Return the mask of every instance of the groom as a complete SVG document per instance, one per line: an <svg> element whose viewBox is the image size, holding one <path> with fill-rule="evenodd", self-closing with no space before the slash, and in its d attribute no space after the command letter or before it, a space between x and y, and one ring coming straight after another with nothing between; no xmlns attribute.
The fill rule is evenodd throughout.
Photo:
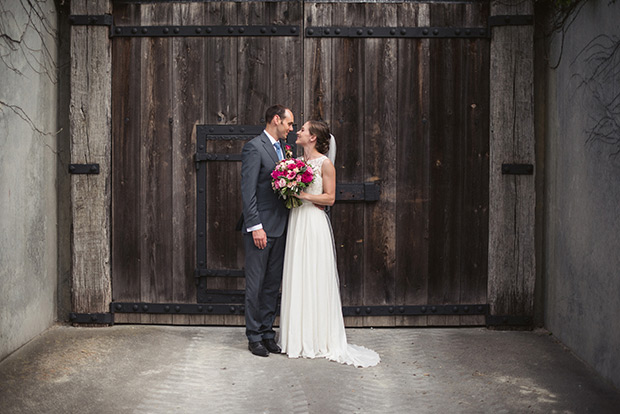
<svg viewBox="0 0 620 414"><path fill-rule="evenodd" d="M245 252L245 307L246 333L249 343L249 349L254 355L266 357L271 353L280 353L281 349L276 342L273 327L282 277L288 211L271 187L271 173L279 160L284 158L284 139L293 128L294 118L290 110L280 105L275 105L267 109L265 116L266 127L263 133L246 143L242 153L242 167L241 188L243 207L243 240Z"/></svg>

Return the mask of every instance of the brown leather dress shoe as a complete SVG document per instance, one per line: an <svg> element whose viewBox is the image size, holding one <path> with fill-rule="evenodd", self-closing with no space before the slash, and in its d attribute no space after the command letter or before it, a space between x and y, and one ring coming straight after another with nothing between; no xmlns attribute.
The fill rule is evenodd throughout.
<svg viewBox="0 0 620 414"><path fill-rule="evenodd" d="M252 354L263 357L268 357L269 353L268 349L264 346L262 342L258 341L256 342L249 342L248 348L252 353Z"/></svg>
<svg viewBox="0 0 620 414"><path fill-rule="evenodd" d="M281 353L281 349L277 344L275 340L271 338L267 339L263 339L262 344L263 342L264 347L271 353Z"/></svg>

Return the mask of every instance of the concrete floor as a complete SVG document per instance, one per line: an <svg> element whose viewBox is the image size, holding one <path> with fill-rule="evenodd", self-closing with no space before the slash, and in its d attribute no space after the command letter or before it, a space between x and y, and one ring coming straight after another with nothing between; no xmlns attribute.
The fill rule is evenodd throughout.
<svg viewBox="0 0 620 414"><path fill-rule="evenodd" d="M78 328L58 326L40 336L0 363L0 413L380 413L620 413L620 391L601 379L545 331L527 332L494 331L478 328L347 329L349 342L373 348L381 354L382 361L378 367L360 369L324 360L290 359L281 354L259 359L248 352L243 327L214 327L124 326L118 325L110 328Z"/></svg>

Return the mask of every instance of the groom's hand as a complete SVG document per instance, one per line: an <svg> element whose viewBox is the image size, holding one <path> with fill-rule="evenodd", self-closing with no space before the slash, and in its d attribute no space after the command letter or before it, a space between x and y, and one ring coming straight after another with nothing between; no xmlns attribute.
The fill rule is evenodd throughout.
<svg viewBox="0 0 620 414"><path fill-rule="evenodd" d="M265 232L263 229L259 229L252 232L253 240L256 247L261 250L265 248L267 244L267 237Z"/></svg>

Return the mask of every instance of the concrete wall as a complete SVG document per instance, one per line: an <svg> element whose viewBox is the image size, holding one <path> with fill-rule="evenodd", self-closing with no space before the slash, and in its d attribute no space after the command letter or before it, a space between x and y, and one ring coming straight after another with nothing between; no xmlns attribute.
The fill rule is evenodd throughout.
<svg viewBox="0 0 620 414"><path fill-rule="evenodd" d="M564 26L565 33L556 32L549 46L547 61L538 84L547 94L539 103L543 109L537 122L543 126L545 159L543 249L544 322L547 329L602 375L620 388L620 332L618 321L620 309L620 110L620 0L610 4L608 0L588 0L578 9L572 24Z"/></svg>
<svg viewBox="0 0 620 414"><path fill-rule="evenodd" d="M53 0L42 2L31 2L16 0L0 0L0 171L0 360L51 326L56 321L57 277L57 170L58 166L57 69L56 9Z"/></svg>

